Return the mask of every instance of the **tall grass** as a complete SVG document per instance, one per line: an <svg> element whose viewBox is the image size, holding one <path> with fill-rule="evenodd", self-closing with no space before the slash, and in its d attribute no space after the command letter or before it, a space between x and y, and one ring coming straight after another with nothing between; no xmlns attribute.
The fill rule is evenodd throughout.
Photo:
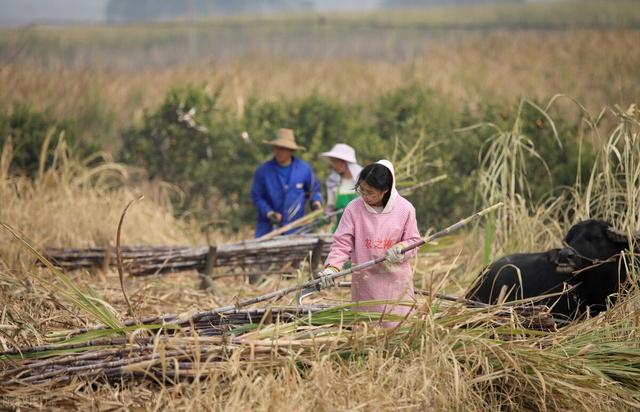
<svg viewBox="0 0 640 412"><path fill-rule="evenodd" d="M611 222L621 229L627 230L630 236L635 230L640 229L640 112L635 104L625 109L618 107L610 109L610 115L617 121L617 125L604 144L592 171L590 181L585 194L585 212Z"/></svg>
<svg viewBox="0 0 640 412"><path fill-rule="evenodd" d="M553 133L551 143L561 150L562 141L555 128L553 121L544 110L532 102L522 99L519 104L511 129L505 130L493 123L480 124L459 131L463 133L479 127L489 127L496 132L486 141L479 155L481 167L479 175L479 188L484 204L489 205L499 202L505 202L505 207L497 211L495 219L490 219L485 236L484 262L487 262L492 250L498 255L508 251L526 250L542 244L547 244L561 233L557 217L562 204L563 198L543 200L541 204L533 204L528 178L532 174L544 174L551 180L551 173L545 161L538 152L530 136L526 135L522 129L522 112L525 105L531 106L550 123Z"/></svg>
<svg viewBox="0 0 640 412"><path fill-rule="evenodd" d="M118 220L125 205L141 193L145 193L146 199L130 212L123 227L122 240L124 244L177 244L204 243L204 238L194 221L175 217L168 197L178 189L160 182L148 183L143 172L112 162L106 153L98 153L86 159L79 159L70 155L62 136L50 134L43 144L39 171L34 178L10 174L14 146L9 138L0 152L0 223L10 226L15 234L40 251L47 247L78 247L115 245ZM99 321L117 327L122 294L116 276L110 272L97 277L84 271L73 274L63 274L52 268L48 270L36 267L37 258L7 230L0 230L0 345L3 349L12 346L44 342L42 334L51 328L80 323ZM159 304L160 296L191 296L183 289L191 283L187 277L171 287L164 285L158 288L158 296L144 296L151 285L127 279L127 284L135 286L132 298L137 309ZM56 148L52 165L46 167L44 154L49 146ZM211 302L211 297L201 296L202 302ZM212 238L220 237L219 233L211 233ZM169 306L162 311L174 312Z"/></svg>
<svg viewBox="0 0 640 412"><path fill-rule="evenodd" d="M551 175L545 160L541 157L529 136L524 135L520 126L520 118L523 105L533 105L552 127L556 146L561 151L563 139L584 139L584 136L559 136L555 130L552 119L546 114L549 108L560 96L551 99L547 107L541 108L530 102L522 100L511 130L503 130L491 123L473 126L467 130L479 127L492 127L496 132L486 143L480 155L481 169L479 180L484 203L488 205L502 200L507 206L498 212L495 227L488 232L487 239L509 251L520 250L540 250L546 246L557 246L568 226L582 219L591 218L604 220L628 232L630 240L639 226L640 182L640 141L638 135L638 114L636 106L632 104L626 111L616 107L603 112L598 116L591 116L584 107L578 105L588 128L586 132L595 143L596 157L584 190L581 183L580 162L576 171L576 184L572 187L557 188L538 204L532 203L527 175L545 173L551 180ZM612 127L607 138L600 135L607 127ZM497 238L493 239L493 232L497 233Z"/></svg>
<svg viewBox="0 0 640 412"><path fill-rule="evenodd" d="M203 347L214 348L204 339L182 337L156 340L153 351L159 355L157 362L132 365L131 369L150 377L142 382L117 385L69 383L42 397L39 405L56 406L71 401L77 407L96 405L142 406L148 408L241 410L334 410L338 409L477 410L633 410L640 407L640 355L636 330L638 296L632 295L601 316L568 326L559 332L531 331L524 328L521 316L502 308L470 309L427 299L417 301L417 313L396 330L391 331L363 325L351 329L339 328L355 321L354 314L336 308L292 324L267 324L237 333L238 341L206 356L200 354ZM523 247L541 246L554 241L549 237L537 245L529 244L537 238L518 226L515 219L522 218L530 231L542 226L546 217L537 206L527 203L526 180L521 161L539 162L516 121L511 129L497 133L487 146L486 157L502 163L501 168L485 162L485 188L494 190L492 200L507 200L513 209L496 220L496 242L513 242L501 230L510 230L509 236L522 237L516 245ZM633 145L637 119L627 113L609 135L610 141L629 149L628 165L637 165L638 157ZM167 377L150 378L152 366L157 371L184 367L184 373L202 377L194 381L173 382ZM40 389L36 386L23 386L9 394L2 388L0 393L21 406ZM440 250L427 258L432 270L439 259L449 260L452 252ZM562 197L550 218L559 216L563 207L572 206L570 197ZM604 196L609 187L597 185L595 179L589 192ZM611 170L622 170L624 155L609 163ZM609 204L622 211L625 206L613 192ZM177 348L184 354L179 360L161 355ZM473 259L474 253L467 253L461 260ZM460 246L455 242L451 247L455 252ZM612 150L603 144L602 153ZM70 398L63 401L62 392Z"/></svg>
<svg viewBox="0 0 640 412"><path fill-rule="evenodd" d="M123 240L128 244L186 244L198 239L199 234L190 235L189 224L174 217L168 195L176 189L164 184L149 184L136 177L136 171L111 161L107 154L99 153L86 159L77 159L70 156L62 137L57 144L52 166L46 169L42 161L39 173L34 179L9 174L9 166L12 156L12 145L10 141L4 146L0 159L0 196L2 200L0 211L0 221L9 224L39 248L48 247L74 247L105 246L110 243L115 244L115 233L123 205L141 193L146 193L148 200L132 210L128 218L128 223L123 229ZM0 234L0 246L5 264L11 267L24 260L19 259L21 247L8 240L6 234ZM47 145L55 143L47 140L42 148L45 153Z"/></svg>

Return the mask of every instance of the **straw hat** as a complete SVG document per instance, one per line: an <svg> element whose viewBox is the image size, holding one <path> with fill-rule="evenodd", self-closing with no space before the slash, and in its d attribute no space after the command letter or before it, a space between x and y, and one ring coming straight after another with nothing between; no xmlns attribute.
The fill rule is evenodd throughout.
<svg viewBox="0 0 640 412"><path fill-rule="evenodd" d="M263 141L263 143L270 145L284 148L294 150L304 150L304 147L297 145L295 141L295 137L292 129L282 128L277 131L276 135L276 139L269 141Z"/></svg>
<svg viewBox="0 0 640 412"><path fill-rule="evenodd" d="M337 143L329 152L324 152L319 155L320 158L326 161L329 161L329 158L334 158L342 160L348 163L357 163L355 149L347 144Z"/></svg>

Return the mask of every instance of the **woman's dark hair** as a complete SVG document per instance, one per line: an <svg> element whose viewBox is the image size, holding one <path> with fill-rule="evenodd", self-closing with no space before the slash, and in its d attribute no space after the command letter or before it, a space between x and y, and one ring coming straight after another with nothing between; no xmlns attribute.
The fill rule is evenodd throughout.
<svg viewBox="0 0 640 412"><path fill-rule="evenodd" d="M386 192L382 200L383 206L386 206L391 194L391 189L393 185L393 175L389 169L381 164L377 163L372 163L363 168L359 175L356 185L356 189L359 188L362 182L366 182L370 186L378 190Z"/></svg>

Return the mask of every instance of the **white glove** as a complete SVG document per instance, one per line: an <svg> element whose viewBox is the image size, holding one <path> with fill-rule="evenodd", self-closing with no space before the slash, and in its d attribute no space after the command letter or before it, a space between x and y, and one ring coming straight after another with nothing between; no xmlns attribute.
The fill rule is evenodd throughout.
<svg viewBox="0 0 640 412"><path fill-rule="evenodd" d="M335 285L334 279L327 277L334 273L338 272L338 269L332 266L329 266L324 269L316 274L316 279L320 279L323 281L319 285L320 289L324 289L329 288Z"/></svg>
<svg viewBox="0 0 640 412"><path fill-rule="evenodd" d="M397 264L403 262L405 257L402 251L404 244L400 243L393 246L387 250L386 257L386 261L392 264Z"/></svg>

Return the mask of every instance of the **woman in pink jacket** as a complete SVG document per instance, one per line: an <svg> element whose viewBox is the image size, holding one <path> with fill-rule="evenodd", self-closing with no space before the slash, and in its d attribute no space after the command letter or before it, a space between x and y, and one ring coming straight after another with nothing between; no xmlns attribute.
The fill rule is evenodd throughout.
<svg viewBox="0 0 640 412"><path fill-rule="evenodd" d="M416 254L415 249L403 255L400 249L421 239L417 226L415 209L409 201L399 195L395 187L394 167L388 160L382 160L363 168L355 185L360 197L348 204L338 226L330 252L325 263L325 269L318 275L325 276L338 271L347 260L351 260L352 265L360 264L386 255L388 264L381 264L353 273L351 290L352 302L376 300L402 301L406 303L413 301L414 294L412 269L409 259ZM407 315L412 308L405 306L391 304L367 305L356 310ZM394 326L396 322L384 322L383 326Z"/></svg>

